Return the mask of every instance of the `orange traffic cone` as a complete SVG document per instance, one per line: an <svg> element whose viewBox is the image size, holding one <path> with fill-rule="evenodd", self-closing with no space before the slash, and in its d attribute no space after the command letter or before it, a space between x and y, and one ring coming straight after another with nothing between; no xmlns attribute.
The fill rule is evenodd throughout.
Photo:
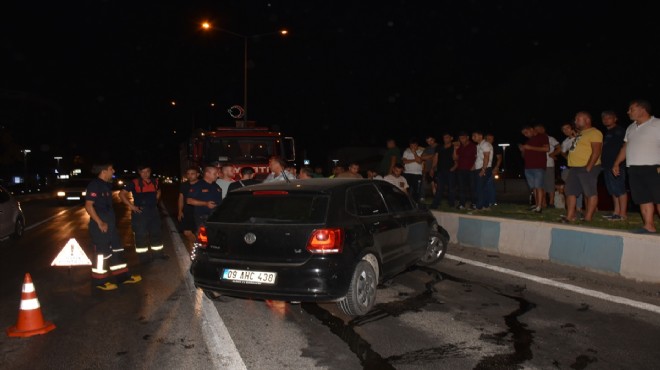
<svg viewBox="0 0 660 370"><path fill-rule="evenodd" d="M44 334L54 329L55 325L50 322L45 322L42 315L40 306L30 274L26 273L22 290L21 302L17 324L7 329L7 335L11 337L28 337L40 334Z"/></svg>

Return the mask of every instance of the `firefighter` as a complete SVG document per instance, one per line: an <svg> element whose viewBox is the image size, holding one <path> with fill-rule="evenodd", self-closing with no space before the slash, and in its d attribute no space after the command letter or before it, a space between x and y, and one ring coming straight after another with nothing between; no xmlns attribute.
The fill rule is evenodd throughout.
<svg viewBox="0 0 660 370"><path fill-rule="evenodd" d="M111 183L114 172L113 164L106 163L94 165L92 172L98 176L88 184L86 191L85 202L85 208L90 217L88 229L94 246L94 255L95 259L92 265L92 278L96 288L106 291L118 289L117 283L129 284L141 282L141 275L130 275L126 261L123 255L123 248L117 228L112 200L112 192Z"/></svg>
<svg viewBox="0 0 660 370"><path fill-rule="evenodd" d="M119 194L121 201L127 205L132 212L131 223L134 234L136 252L141 263L147 263L151 261L155 258L166 259L169 257L163 251L163 242L160 216L158 208L158 204L161 193L159 186L158 179L152 177L151 168L145 164L137 167L138 173L138 177L126 183L124 187ZM132 196L133 202L131 203L129 192Z"/></svg>

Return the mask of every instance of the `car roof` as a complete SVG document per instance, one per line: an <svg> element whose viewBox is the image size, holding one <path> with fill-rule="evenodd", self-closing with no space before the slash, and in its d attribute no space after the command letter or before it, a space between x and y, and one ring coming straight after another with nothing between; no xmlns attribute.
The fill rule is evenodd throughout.
<svg viewBox="0 0 660 370"><path fill-rule="evenodd" d="M289 181L291 182L281 181L277 181L252 185L237 189L231 192L247 192L259 190L270 190L293 191L326 192L339 190L358 183L370 183L383 180L355 179L343 178L339 179L331 178L315 178L306 180L294 179Z"/></svg>

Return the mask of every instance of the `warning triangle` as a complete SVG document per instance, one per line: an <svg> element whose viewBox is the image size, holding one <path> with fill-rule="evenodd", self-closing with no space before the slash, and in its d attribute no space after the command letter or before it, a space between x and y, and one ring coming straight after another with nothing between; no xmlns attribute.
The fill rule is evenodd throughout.
<svg viewBox="0 0 660 370"><path fill-rule="evenodd" d="M87 256L77 241L73 238L71 238L53 261L50 266L73 266L92 265L91 260Z"/></svg>

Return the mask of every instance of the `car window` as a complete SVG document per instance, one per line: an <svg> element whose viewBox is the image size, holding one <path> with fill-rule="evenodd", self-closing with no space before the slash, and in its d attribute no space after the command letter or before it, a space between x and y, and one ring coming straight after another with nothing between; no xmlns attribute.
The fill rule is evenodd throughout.
<svg viewBox="0 0 660 370"><path fill-rule="evenodd" d="M327 195L309 194L290 194L256 195L249 193L239 193L225 198L209 218L209 222L236 223L275 224L320 224L325 222L329 199Z"/></svg>
<svg viewBox="0 0 660 370"><path fill-rule="evenodd" d="M409 196L402 191L398 188L394 186L390 186L389 183L383 183L378 184L378 188L382 193L386 203L389 208L392 212L403 212L412 210L415 208Z"/></svg>
<svg viewBox="0 0 660 370"><path fill-rule="evenodd" d="M361 216L368 216L387 213L387 208L380 194L373 185L369 184L357 186L350 188L347 192L347 201L346 206L348 212Z"/></svg>

